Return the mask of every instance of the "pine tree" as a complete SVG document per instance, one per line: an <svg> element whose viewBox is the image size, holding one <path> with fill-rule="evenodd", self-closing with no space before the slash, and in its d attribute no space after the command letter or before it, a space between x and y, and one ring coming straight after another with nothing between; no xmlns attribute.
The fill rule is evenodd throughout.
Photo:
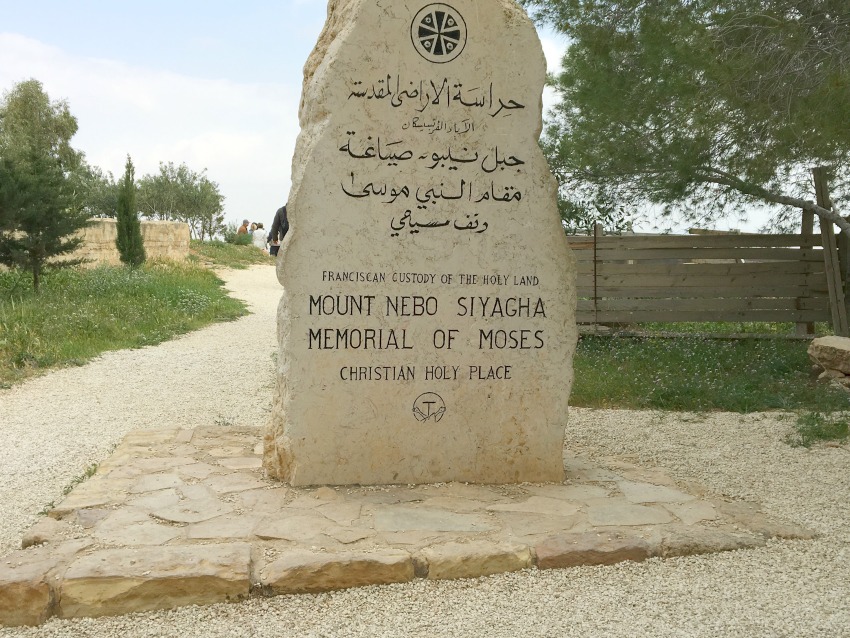
<svg viewBox="0 0 850 638"><path fill-rule="evenodd" d="M569 46L552 84L561 101L551 110L543 145L564 194L580 192L620 205L651 204L667 212L674 206L696 222L739 211L742 205L777 205L810 211L850 233L850 223L839 211L850 198L850 2L841 0L520 0L567 37ZM832 209L812 202L811 168L825 167L830 175Z"/></svg>
<svg viewBox="0 0 850 638"><path fill-rule="evenodd" d="M116 245L119 252L121 261L132 268L136 268L144 262L146 257L142 239L140 223L135 203L136 197L136 187L134 175L134 168L130 157L128 154L124 176L119 185L119 192L117 208L117 230Z"/></svg>
<svg viewBox="0 0 850 638"><path fill-rule="evenodd" d="M82 240L77 232L88 224L87 214L75 200L73 184L68 178L80 165L82 155L71 147L70 141L77 129L77 122L64 102L51 102L38 80L28 80L18 84L0 100L0 264L32 272L34 290L38 291L41 278L46 268L54 269L79 264L82 259L69 257L79 246Z"/></svg>

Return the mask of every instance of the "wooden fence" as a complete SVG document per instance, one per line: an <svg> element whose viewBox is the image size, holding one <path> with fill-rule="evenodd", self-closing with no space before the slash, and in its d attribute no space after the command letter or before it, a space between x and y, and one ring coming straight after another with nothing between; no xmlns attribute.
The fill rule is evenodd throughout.
<svg viewBox="0 0 850 638"><path fill-rule="evenodd" d="M745 234L706 235L604 236L597 230L597 236L570 237L569 241L578 261L578 295L577 322L582 323L610 323L720 321L795 322L801 327L812 322L833 321L837 335L847 331L846 313L834 237L811 235L767 235ZM844 323L835 315L840 305Z"/></svg>

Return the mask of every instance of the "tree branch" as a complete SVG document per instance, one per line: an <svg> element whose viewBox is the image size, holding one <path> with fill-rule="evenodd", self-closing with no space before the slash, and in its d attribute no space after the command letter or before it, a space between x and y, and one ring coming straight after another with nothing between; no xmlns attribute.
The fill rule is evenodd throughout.
<svg viewBox="0 0 850 638"><path fill-rule="evenodd" d="M825 220L837 226L850 237L850 223L835 210L824 208L813 201L781 194L770 191L762 187L742 180L733 175L719 169L705 169L705 173L699 177L704 182L713 183L731 188L748 195L762 199L769 202L798 208L815 213L821 220Z"/></svg>

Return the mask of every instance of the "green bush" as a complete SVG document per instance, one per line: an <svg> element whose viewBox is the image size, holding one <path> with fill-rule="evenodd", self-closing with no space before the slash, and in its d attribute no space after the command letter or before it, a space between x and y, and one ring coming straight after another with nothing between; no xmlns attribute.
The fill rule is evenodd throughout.
<svg viewBox="0 0 850 638"><path fill-rule="evenodd" d="M847 439L850 432L846 415L842 416L831 414L824 414L818 411L805 412L797 416L794 433L788 437L788 442L795 447L810 447L814 442L831 440L842 441Z"/></svg>
<svg viewBox="0 0 850 638"><path fill-rule="evenodd" d="M228 223L223 232L224 242L240 246L250 245L252 242L252 236L248 233L239 234L237 225L234 223Z"/></svg>

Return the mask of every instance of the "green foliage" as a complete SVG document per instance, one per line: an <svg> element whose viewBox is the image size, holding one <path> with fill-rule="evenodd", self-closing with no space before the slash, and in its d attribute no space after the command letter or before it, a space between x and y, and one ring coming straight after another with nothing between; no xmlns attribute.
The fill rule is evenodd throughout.
<svg viewBox="0 0 850 638"><path fill-rule="evenodd" d="M237 225L233 222L228 222L222 230L222 236L224 241L228 243L235 243L234 241L238 233L238 229Z"/></svg>
<svg viewBox="0 0 850 638"><path fill-rule="evenodd" d="M191 240L192 258L214 267L221 267L237 269L243 269L250 265L259 264L275 264L275 258L253 245L243 245L224 242L215 240L202 242L198 240ZM239 237L246 236L250 238L250 235L239 235Z"/></svg>
<svg viewBox="0 0 850 638"><path fill-rule="evenodd" d="M252 245L252 237L250 233L245 233L239 234L237 225L231 222L223 229L223 238L225 242L241 246Z"/></svg>
<svg viewBox="0 0 850 638"><path fill-rule="evenodd" d="M76 249L81 240L74 234L87 225L87 216L76 198L73 181L68 177L81 166L81 155L70 146L70 140L77 130L77 123L64 102L51 102L38 81L28 80L17 85L5 95L0 105L0 264L28 270L32 274L33 288L38 291L42 274L49 260L52 268L77 264L79 260L57 260L52 258L66 255Z"/></svg>
<svg viewBox="0 0 850 638"><path fill-rule="evenodd" d="M74 477L62 490L62 495L66 496L71 493L73 489L96 474L99 464L94 463L86 467L81 474ZM47 504L37 513L43 516L47 516L51 510L55 508L55 501L51 501Z"/></svg>
<svg viewBox="0 0 850 638"><path fill-rule="evenodd" d="M253 246L252 235L249 233L242 233L235 236L232 243L238 246Z"/></svg>
<svg viewBox="0 0 850 638"><path fill-rule="evenodd" d="M846 416L841 416L833 414L825 414L819 411L801 413L797 417L794 433L788 437L788 443L795 447L811 447L814 443L824 441L845 441L850 435Z"/></svg>
<svg viewBox="0 0 850 638"><path fill-rule="evenodd" d="M643 215L629 210L623 206L601 201L591 201L577 200L559 193L558 207L565 231L568 235L594 235L595 224L601 224L607 234L619 234L632 231L635 223L643 219Z"/></svg>
<svg viewBox="0 0 850 638"><path fill-rule="evenodd" d="M134 176L134 169L131 159L128 154L124 176L119 186L117 206L117 230L116 243L120 256L121 262L133 268L137 268L144 262L146 258L136 204L136 186Z"/></svg>
<svg viewBox="0 0 850 638"><path fill-rule="evenodd" d="M148 262L135 272L119 267L101 267L94 269L65 269L44 280L44 294L38 295L20 285L20 275L14 271L0 272L0 385L7 385L56 366L78 365L107 350L138 347L155 344L216 321L231 320L245 314L244 304L227 296L221 281L210 270L196 265L168 262Z"/></svg>
<svg viewBox="0 0 850 638"><path fill-rule="evenodd" d="M70 141L78 129L77 119L71 114L66 101L51 102L39 81L31 79L19 83L6 93L0 106L0 146L4 157L15 156L25 157L46 155L52 157L67 171L78 167L82 158L81 154L70 146Z"/></svg>
<svg viewBox="0 0 850 638"><path fill-rule="evenodd" d="M570 403L578 407L649 409L688 411L720 410L745 413L769 410L789 410L804 409L841 410L850 408L850 399L845 392L813 381L808 376L811 365L808 359L805 341L777 339L712 339L700 337L655 338L601 337L584 336L580 339L574 361L575 379Z"/></svg>
<svg viewBox="0 0 850 638"><path fill-rule="evenodd" d="M119 185L115 183L113 175L109 172L105 172L98 167L82 162L80 168L69 176L72 181L77 199L88 217L108 218L117 217L118 193Z"/></svg>
<svg viewBox="0 0 850 638"><path fill-rule="evenodd" d="M846 228L847 222L832 211L812 207L810 168L823 165L832 171L833 202L839 204L850 195L850 58L850 5L844 0L658 0L522 0L569 39L562 72L552 80L560 99L547 125L543 146L564 190L598 193L603 200L668 206L673 205L706 221L754 201L810 209Z"/></svg>
<svg viewBox="0 0 850 638"><path fill-rule="evenodd" d="M70 483L63 488L62 494L66 496L78 485L95 475L98 468L98 463L93 463L88 466L81 474L73 478Z"/></svg>
<svg viewBox="0 0 850 638"><path fill-rule="evenodd" d="M188 223L193 238L203 240L207 238L211 239L222 232L224 228L223 196L219 191L219 185L206 177L206 169L200 173L191 170L185 163L177 166L171 163L160 163L158 175L145 175L139 182L139 205L145 216L154 219L180 221Z"/></svg>

